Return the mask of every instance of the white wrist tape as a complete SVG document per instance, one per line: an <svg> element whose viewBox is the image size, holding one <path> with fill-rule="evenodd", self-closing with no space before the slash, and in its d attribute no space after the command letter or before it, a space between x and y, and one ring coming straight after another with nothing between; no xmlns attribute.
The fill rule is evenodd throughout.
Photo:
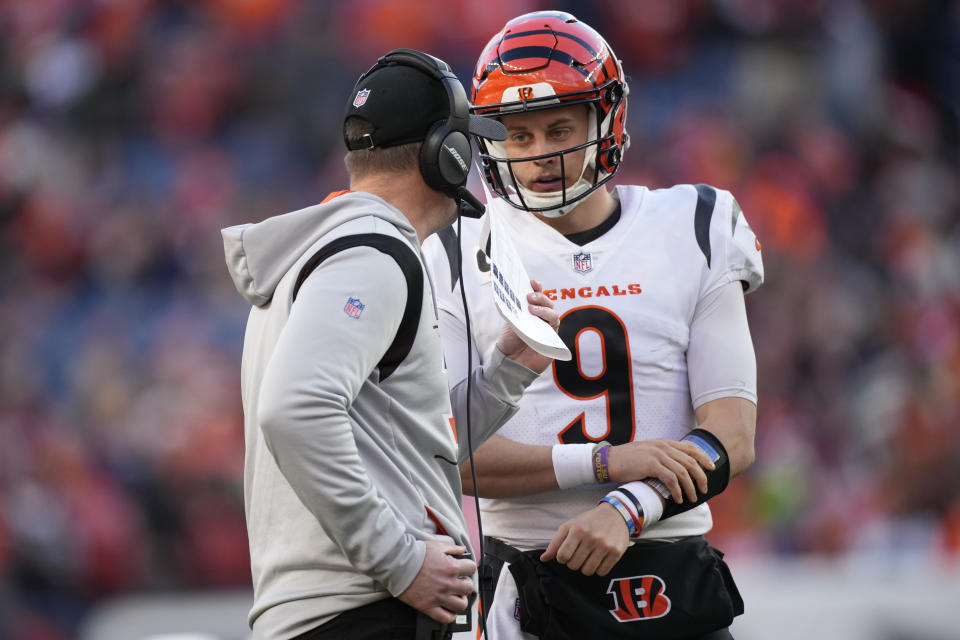
<svg viewBox="0 0 960 640"><path fill-rule="evenodd" d="M637 500L640 504L644 512L644 525L648 526L656 522L661 518L663 511L663 504L660 495L651 487L643 481L635 481L621 485L621 488L628 490Z"/></svg>
<svg viewBox="0 0 960 640"><path fill-rule="evenodd" d="M593 468L593 444L587 443L583 444L560 444L552 446L552 459L555 474L559 489L565 489L597 483Z"/></svg>

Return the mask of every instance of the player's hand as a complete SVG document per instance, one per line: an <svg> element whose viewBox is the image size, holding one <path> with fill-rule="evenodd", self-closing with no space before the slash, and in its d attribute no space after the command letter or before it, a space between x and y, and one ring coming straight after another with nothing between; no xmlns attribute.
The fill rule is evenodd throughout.
<svg viewBox="0 0 960 640"><path fill-rule="evenodd" d="M465 547L442 541L432 540L426 542L426 553L420 570L411 585L397 598L441 623L450 623L456 620L456 615L466 610L469 604L468 597L474 590L472 578L477 568L473 560L453 557L467 552Z"/></svg>
<svg viewBox="0 0 960 640"><path fill-rule="evenodd" d="M622 556L629 544L629 531L623 518L613 505L602 503L588 511L580 514L561 525L540 559L545 562L553 559L573 570L578 570L586 576L596 574L605 576Z"/></svg>
<svg viewBox="0 0 960 640"><path fill-rule="evenodd" d="M507 324L498 342L499 349L508 357L518 363L538 373L542 373L551 363L553 359L539 353L530 347L515 333L511 327ZM543 292L542 284L535 280L530 280L533 291L527 295L528 308L531 313L546 322L555 329L559 326L559 315L554 308L553 303Z"/></svg>
<svg viewBox="0 0 960 640"><path fill-rule="evenodd" d="M708 481L704 469L713 471L714 465L704 451L692 443L665 439L650 439L611 447L608 454L608 465L611 481L618 484L650 478L657 478L669 489L674 500L678 503L683 503L685 495L690 502L697 502L697 488L702 493L707 493Z"/></svg>

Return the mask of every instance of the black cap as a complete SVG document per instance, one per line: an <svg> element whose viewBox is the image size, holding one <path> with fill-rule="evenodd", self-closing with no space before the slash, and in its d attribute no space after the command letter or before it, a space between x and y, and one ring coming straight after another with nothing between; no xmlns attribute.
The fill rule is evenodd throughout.
<svg viewBox="0 0 960 640"><path fill-rule="evenodd" d="M353 148L390 147L424 140L429 129L436 121L449 117L450 101L443 83L438 79L414 67L398 64L392 64L376 69L358 81L347 102L344 119L353 116L364 118L372 124L375 130L367 144L354 143ZM505 140L507 131L500 122L490 118L470 115L468 128L471 134L494 140ZM345 137L347 148L352 147Z"/></svg>

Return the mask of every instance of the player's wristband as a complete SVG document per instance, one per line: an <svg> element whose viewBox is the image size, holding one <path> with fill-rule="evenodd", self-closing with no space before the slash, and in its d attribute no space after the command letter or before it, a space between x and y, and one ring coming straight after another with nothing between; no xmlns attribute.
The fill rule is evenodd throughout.
<svg viewBox="0 0 960 640"><path fill-rule="evenodd" d="M629 494L639 505L644 517L644 523L647 527L660 520L663 512L663 502L660 497L660 494L653 489L646 481L635 481L621 485L618 490Z"/></svg>
<svg viewBox="0 0 960 640"><path fill-rule="evenodd" d="M612 492L600 500L600 502L606 502L616 509L624 520L628 530L630 539L637 539L642 532L644 521L642 515L635 514L631 508L627 506L625 497L620 495L616 492Z"/></svg>
<svg viewBox="0 0 960 640"><path fill-rule="evenodd" d="M627 527L630 531L630 540L638 539L643 531L643 526L646 521L643 515L643 509L632 495L619 489L615 489L606 495L600 502L608 502L611 500L615 500L621 504L626 511L631 520L627 523Z"/></svg>
<svg viewBox="0 0 960 640"><path fill-rule="evenodd" d="M588 443L584 444L560 444L552 446L552 458L554 471L559 489L566 489L596 483L593 465L593 444Z"/></svg>
<svg viewBox="0 0 960 640"><path fill-rule="evenodd" d="M602 484L610 481L610 475L608 461L609 452L611 445L607 441L602 441L593 447L592 452L592 461L594 476L597 482Z"/></svg>

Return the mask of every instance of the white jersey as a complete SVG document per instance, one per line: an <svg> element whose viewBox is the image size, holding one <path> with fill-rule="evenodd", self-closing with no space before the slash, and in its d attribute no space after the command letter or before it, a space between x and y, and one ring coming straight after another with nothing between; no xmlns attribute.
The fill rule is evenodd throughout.
<svg viewBox="0 0 960 640"><path fill-rule="evenodd" d="M727 283L742 281L749 293L764 281L759 243L730 193L703 185L681 185L659 191L635 186L619 187L612 193L621 203L621 217L610 230L580 246L530 214L496 200L488 206L500 207L528 274L541 283L561 316L560 334L574 356L569 362L557 361L529 386L517 412L497 434L518 442L543 445L608 441L613 445L655 438L680 439L695 426L694 408L719 397L743 397L756 403L756 374L739 372L737 378L708 389L691 388L686 357L691 325L701 298ZM484 532L521 548L545 547L563 522L595 506L612 487L600 484L518 498L481 500ZM479 248L481 223L463 219L463 271L476 357L484 360L502 331L503 321L494 305L489 264ZM437 283L438 307L445 314L440 327L464 324L459 280L455 270L456 236L448 230L429 239L423 246ZM703 534L713 526L708 505L704 504L646 529L643 537L668 537ZM443 336L451 385L465 377L465 346ZM465 335L463 328L446 333Z"/></svg>

